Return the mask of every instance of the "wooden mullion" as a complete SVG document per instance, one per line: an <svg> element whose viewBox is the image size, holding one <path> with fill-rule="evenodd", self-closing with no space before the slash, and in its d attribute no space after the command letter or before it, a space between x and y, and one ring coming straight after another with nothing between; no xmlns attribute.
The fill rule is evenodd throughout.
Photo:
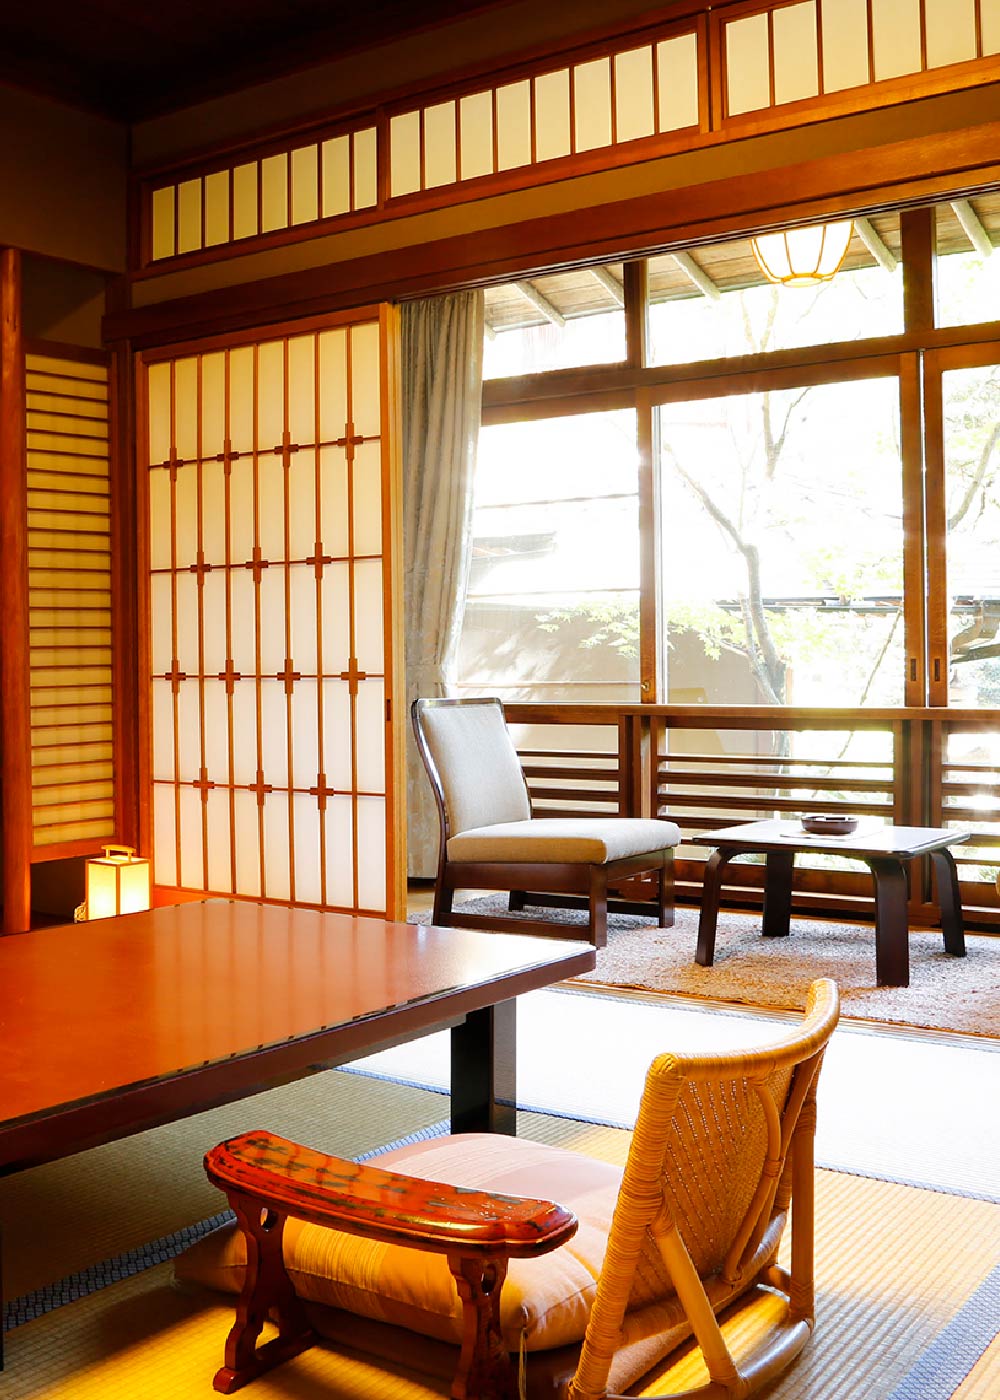
<svg viewBox="0 0 1000 1400"><path fill-rule="evenodd" d="M290 375L289 370L289 341L285 337L282 341L282 376L283 410L282 453L284 588L285 655L284 660L287 679L285 683L286 717L286 757L289 787L287 814L288 822L289 898L294 904L296 893L296 869L295 844L293 710L293 690L292 625L290 543L290 482L291 462L289 410Z"/></svg>
<svg viewBox="0 0 1000 1400"><path fill-rule="evenodd" d="M323 473L322 468L322 449L319 445L322 435L321 406L321 341L319 332L313 332L313 366L314 450L314 524L316 640L317 673L316 684L317 732L317 788L321 790L325 782L325 685L326 681L323 646L323 626L324 574L322 532ZM318 791L317 796L319 836L320 902L323 907L328 904L327 860L327 798Z"/></svg>
<svg viewBox="0 0 1000 1400"><path fill-rule="evenodd" d="M182 884L182 866L180 768L179 680L172 683L173 755L173 784L174 790L176 883ZM171 669L178 669L177 527L176 472L175 468L171 471L170 494L171 586ZM176 461L176 430L177 406L176 361L170 363L169 386L169 399L171 460Z"/></svg>
<svg viewBox="0 0 1000 1400"><path fill-rule="evenodd" d="M618 145L617 92L616 59L618 54L613 52L608 56L609 72L610 127L610 144L612 148Z"/></svg>
<svg viewBox="0 0 1000 1400"><path fill-rule="evenodd" d="M918 0L919 35L920 41L920 71L924 72L928 69L927 50L927 25L926 0Z"/></svg>
<svg viewBox="0 0 1000 1400"><path fill-rule="evenodd" d="M231 519L232 493L232 411L231 350L223 350L224 438L224 476L223 481L225 520L224 530L225 570L225 651L227 672L234 668L232 611L232 542ZM229 791L229 840L230 892L235 893L237 888L237 843L234 778L235 770L235 722L234 709L236 680L226 684L227 710L227 783Z"/></svg>
<svg viewBox="0 0 1000 1400"><path fill-rule="evenodd" d="M344 430L345 444L347 496L346 508L349 563L347 568L348 578L348 592L349 672L354 672L356 656L356 603L354 507L354 448L351 440L354 429L353 333L349 327L345 334L346 409L348 415ZM357 750L357 680L348 680L350 725L348 740L350 747L352 829L352 898L355 909L359 906L359 868L360 848L358 834L359 800L358 793Z"/></svg>
<svg viewBox="0 0 1000 1400"><path fill-rule="evenodd" d="M261 620L262 616L260 593L262 577L260 569L256 568L252 571L254 604L255 666L254 680L255 688L255 725L257 774L258 858L261 898L266 897L266 860L264 805L266 796L262 790L263 782L262 672ZM253 375L252 379L253 429L252 485L253 501L253 557L255 562L261 561L260 534L259 438L260 392L259 342L253 345Z"/></svg>
<svg viewBox="0 0 1000 1400"><path fill-rule="evenodd" d="M640 696L643 701L655 703L659 699L660 673L666 661L662 656L659 631L661 610L660 597L661 590L660 567L661 554L659 496L659 415L646 394L639 394L636 403L636 422L638 457L638 498L639 552Z"/></svg>
<svg viewBox="0 0 1000 1400"><path fill-rule="evenodd" d="M874 31L873 0L866 0L867 55L868 59L868 84L875 83L874 42Z"/></svg>
<svg viewBox="0 0 1000 1400"><path fill-rule="evenodd" d="M380 460L382 556L385 740L386 885L385 912L389 920L406 918L407 846L405 815L406 765L405 727L408 721L405 706L405 674L402 619L402 499L400 347L400 321L398 307L383 306L379 314L381 403L380 408Z"/></svg>
<svg viewBox="0 0 1000 1400"><path fill-rule="evenodd" d="M903 690L904 703L908 705L923 704L925 697L927 619L924 582L925 548L923 410L920 361L917 355L905 355L900 359L899 392L903 550L904 665Z"/></svg>
<svg viewBox="0 0 1000 1400"><path fill-rule="evenodd" d="M925 356L923 371L923 441L926 460L924 479L924 518L926 561L926 699L931 706L948 706L948 629L947 492L943 402L943 375L935 356Z"/></svg>
<svg viewBox="0 0 1000 1400"><path fill-rule="evenodd" d="M205 573L201 567L204 563L204 445L203 436L204 414L204 357L199 355L196 360L196 537L196 563L199 567L196 574L197 600L198 677L196 683L198 688L200 781L208 781L208 763L205 706L205 634L204 601ZM201 798L202 874L203 885L206 890L210 887L208 872L209 836L207 789L203 788L198 791Z"/></svg>

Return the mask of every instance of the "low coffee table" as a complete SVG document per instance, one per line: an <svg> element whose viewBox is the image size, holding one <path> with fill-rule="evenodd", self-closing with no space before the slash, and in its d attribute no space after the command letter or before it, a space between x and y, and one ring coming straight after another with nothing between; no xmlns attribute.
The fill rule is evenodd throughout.
<svg viewBox="0 0 1000 1400"><path fill-rule="evenodd" d="M717 830L699 836L699 842L717 848L706 862L696 961L701 966L712 966L724 866L738 855L754 853L766 854L763 920L763 936L788 936L790 923L792 872L795 854L809 849L865 861L874 876L876 911L876 979L879 986L909 986L907 879L904 864L921 855L929 855L934 863L945 951L963 957L966 951L957 870L949 846L968 839L968 831L887 826L859 830L847 836L814 835L805 831L797 820L763 820Z"/></svg>

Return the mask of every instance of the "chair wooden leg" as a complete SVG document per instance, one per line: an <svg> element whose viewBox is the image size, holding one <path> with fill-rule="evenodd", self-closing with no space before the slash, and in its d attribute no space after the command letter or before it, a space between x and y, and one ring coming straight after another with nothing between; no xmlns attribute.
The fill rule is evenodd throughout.
<svg viewBox="0 0 1000 1400"><path fill-rule="evenodd" d="M317 1338L307 1319L302 1302L295 1293L283 1261L282 1240L286 1216L248 1197L227 1193L245 1239L247 1256L245 1280L237 1305L237 1316L225 1344L225 1363L213 1378L213 1387L218 1392L230 1394L269 1370L312 1346ZM278 1335L258 1349L257 1341L269 1315L278 1324Z"/></svg>
<svg viewBox="0 0 1000 1400"><path fill-rule="evenodd" d="M526 891L510 891L508 903L509 912L517 912L521 911L525 908L526 898Z"/></svg>
<svg viewBox="0 0 1000 1400"><path fill-rule="evenodd" d="M452 886L447 882L444 872L441 872L436 880L432 916L432 921L435 925L448 926L451 920L454 891Z"/></svg>
<svg viewBox="0 0 1000 1400"><path fill-rule="evenodd" d="M673 926L675 921L675 911L674 906L675 894L673 853L669 851L665 854L659 871L658 890L658 926L665 928Z"/></svg>
<svg viewBox="0 0 1000 1400"><path fill-rule="evenodd" d="M589 921L588 928L590 940L595 948L602 948L607 946L607 907L608 891L607 870L602 866L595 865L590 868L589 901Z"/></svg>
<svg viewBox="0 0 1000 1400"><path fill-rule="evenodd" d="M463 1335L459 1364L450 1390L451 1400L517 1400L518 1392L517 1378L502 1337L500 1322L500 1294L507 1270L506 1258L473 1257L448 1254L448 1260L463 1307Z"/></svg>

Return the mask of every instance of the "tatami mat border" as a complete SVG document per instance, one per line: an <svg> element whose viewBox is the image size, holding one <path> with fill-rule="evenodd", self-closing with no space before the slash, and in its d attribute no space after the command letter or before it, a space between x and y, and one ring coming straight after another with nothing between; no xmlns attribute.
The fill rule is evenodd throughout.
<svg viewBox="0 0 1000 1400"><path fill-rule="evenodd" d="M889 1400L947 1400L965 1379L1000 1332L1000 1266L997 1266L920 1357L907 1375L892 1392Z"/></svg>

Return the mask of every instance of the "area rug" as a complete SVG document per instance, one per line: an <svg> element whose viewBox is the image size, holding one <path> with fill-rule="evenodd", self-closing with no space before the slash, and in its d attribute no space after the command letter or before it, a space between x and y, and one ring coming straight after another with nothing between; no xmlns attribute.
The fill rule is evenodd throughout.
<svg viewBox="0 0 1000 1400"><path fill-rule="evenodd" d="M802 1009L810 981L819 976L831 976L840 987L844 1016L975 1035L1000 1036L1000 937L966 934L967 957L958 959L944 952L939 931L910 932L910 985L906 988L878 988L875 983L875 947L872 927L793 917L791 936L781 939L763 939L759 914L719 913L714 967L704 968L694 962L699 910L680 905L673 928L661 929L641 915L609 915L608 947L598 951L596 970L579 981L767 1008ZM534 908L530 916L557 923L573 922L585 938L586 917L583 911ZM505 895L476 898L462 907L471 912L498 916L498 929L507 908Z"/></svg>

